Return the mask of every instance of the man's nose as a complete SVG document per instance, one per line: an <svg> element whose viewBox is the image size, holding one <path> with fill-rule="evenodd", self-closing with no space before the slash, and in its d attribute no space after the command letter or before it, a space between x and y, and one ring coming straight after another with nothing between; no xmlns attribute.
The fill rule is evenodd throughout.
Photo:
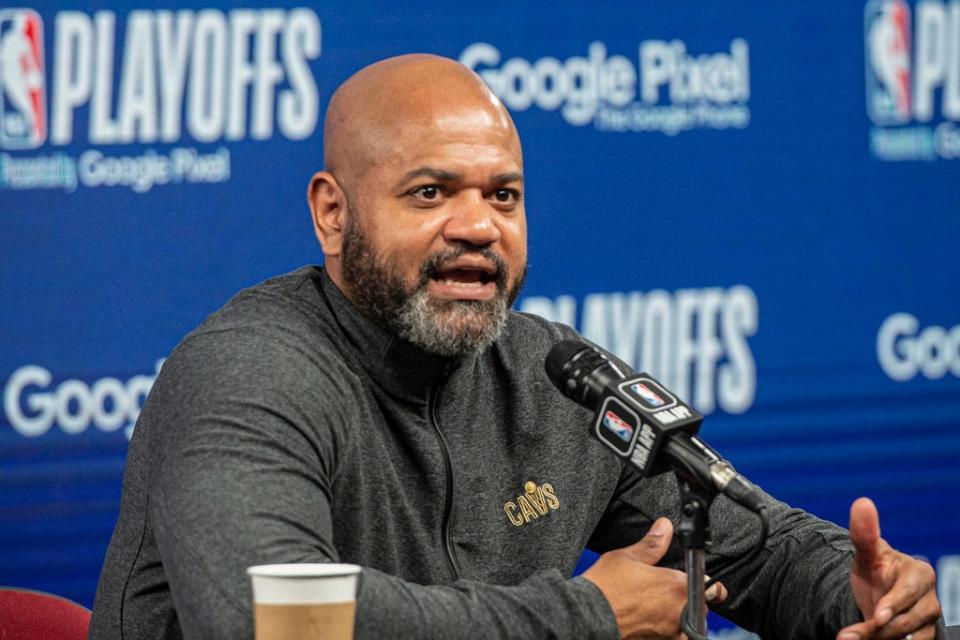
<svg viewBox="0 0 960 640"><path fill-rule="evenodd" d="M462 192L454 203L454 207L450 217L444 227L444 237L449 242L466 242L474 245L485 246L493 243L500 239L501 234L496 222L497 210L478 192Z"/></svg>

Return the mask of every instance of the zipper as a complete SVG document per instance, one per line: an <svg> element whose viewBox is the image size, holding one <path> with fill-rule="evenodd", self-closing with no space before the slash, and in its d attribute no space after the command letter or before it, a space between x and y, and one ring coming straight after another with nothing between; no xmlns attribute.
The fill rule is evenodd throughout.
<svg viewBox="0 0 960 640"><path fill-rule="evenodd" d="M449 448L440 426L439 413L439 397L445 382L442 382L432 388L429 401L429 410L428 415L430 424L432 425L437 436L445 466L445 492L444 509L441 524L443 538L447 561L454 581L460 580L460 570L456 559L451 537L451 524L452 516L454 480L452 463L449 453Z"/></svg>

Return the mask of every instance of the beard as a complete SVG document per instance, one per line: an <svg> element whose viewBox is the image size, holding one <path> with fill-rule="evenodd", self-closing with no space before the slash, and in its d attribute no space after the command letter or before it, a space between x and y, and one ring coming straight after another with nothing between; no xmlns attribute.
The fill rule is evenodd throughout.
<svg viewBox="0 0 960 640"><path fill-rule="evenodd" d="M353 210L348 209L341 254L343 277L350 290L351 300L360 311L389 330L429 353L449 357L481 352L493 344L501 335L505 327L509 310L521 290L526 270L525 264L517 280L508 289L506 264L492 249L467 244L430 256L421 266L417 283L411 287L403 281L401 268L395 261L380 256L361 227ZM445 263L466 254L481 255L495 265L496 271L493 280L496 286L496 295L488 301L464 300L436 300L431 298L428 288L430 281Z"/></svg>

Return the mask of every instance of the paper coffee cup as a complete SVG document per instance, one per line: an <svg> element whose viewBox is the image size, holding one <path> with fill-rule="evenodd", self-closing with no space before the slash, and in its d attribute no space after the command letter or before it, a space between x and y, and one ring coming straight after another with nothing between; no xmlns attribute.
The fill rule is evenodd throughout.
<svg viewBox="0 0 960 640"><path fill-rule="evenodd" d="M247 570L252 580L255 636L256 640L286 640L296 638L315 640L349 640L353 639L357 579L361 569L358 565L327 563L296 563L252 566Z"/></svg>

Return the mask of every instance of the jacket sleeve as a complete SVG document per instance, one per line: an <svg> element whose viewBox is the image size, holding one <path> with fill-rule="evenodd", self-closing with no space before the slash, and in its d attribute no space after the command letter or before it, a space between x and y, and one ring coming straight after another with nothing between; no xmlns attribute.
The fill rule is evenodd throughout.
<svg viewBox="0 0 960 640"><path fill-rule="evenodd" d="M770 532L759 555L748 565L721 580L728 589L729 597L724 604L711 606L712 610L764 638L816 639L835 636L839 629L862 619L850 589L849 572L854 551L846 530L764 495L770 523ZM658 516L667 516L677 525L679 521L679 489L673 474L667 473L644 479L626 465L617 494L587 546L600 552L634 543ZM707 574L718 571L750 551L759 540L760 518L723 496L717 496L710 509L711 543L707 556ZM683 551L676 538L662 564L683 569Z"/></svg>
<svg viewBox="0 0 960 640"><path fill-rule="evenodd" d="M358 391L341 371L319 379L303 375L303 359L316 359L316 353L302 350L295 338L265 342L240 330L224 351L223 342L204 335L191 337L166 362L137 427L139 446L150 447L148 518L185 638L252 638L252 594L246 567L260 563L337 561L338 557L330 508L339 442L336 429L316 429L318 419L333 424L350 420L348 399ZM615 620L601 592L589 580L564 578L557 570L541 572L515 586L496 586L463 580L446 586L418 585L366 567L360 575L356 626L357 638L467 638L478 637L525 638L618 638ZM313 362L317 370L326 370L326 363Z"/></svg>

